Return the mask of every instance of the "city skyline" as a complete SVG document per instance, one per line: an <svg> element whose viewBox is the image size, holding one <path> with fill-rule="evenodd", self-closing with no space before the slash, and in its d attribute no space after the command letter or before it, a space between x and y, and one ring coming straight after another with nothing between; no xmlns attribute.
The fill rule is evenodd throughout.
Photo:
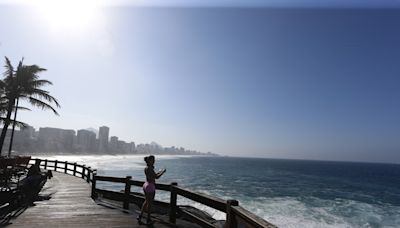
<svg viewBox="0 0 400 228"><path fill-rule="evenodd" d="M61 102L60 117L39 110L18 112L18 119L35 127L44 126L79 129L89 126L100 126L105 122L112 130L111 134L125 140L132 138L139 142L155 141L166 146L178 145L198 151L210 151L221 155L253 157L400 163L399 116L400 84L400 60L399 4L392 1L331 1L332 4L309 0L295 1L282 1L251 2L237 1L231 4L222 0L205 7L198 1L167 3L151 1L162 5L156 7L122 3L98 5L88 0L79 5L74 1L64 1L65 7L60 10L60 6L20 3L0 2L0 56L8 56L13 64L25 56L25 64L36 64L47 69L41 76L54 83L49 92Z"/></svg>
<svg viewBox="0 0 400 228"><path fill-rule="evenodd" d="M201 152L194 150L186 149L180 146L175 146L165 147L153 141L149 143L136 143L133 141L127 141L121 140L116 136L108 136L110 128L106 126L101 126L98 131L92 128L84 129L67 129L48 127L41 127L37 130L31 126L26 127L15 131L15 138L13 143L14 149L11 154L46 154L50 155L65 154L168 154L191 155L208 155L215 156L216 154L209 152ZM3 149L8 148L11 135L11 129L8 129L5 142Z"/></svg>

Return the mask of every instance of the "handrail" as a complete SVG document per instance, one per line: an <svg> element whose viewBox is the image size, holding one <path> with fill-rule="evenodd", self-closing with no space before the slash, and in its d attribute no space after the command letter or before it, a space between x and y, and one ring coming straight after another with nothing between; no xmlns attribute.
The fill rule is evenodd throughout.
<svg viewBox="0 0 400 228"><path fill-rule="evenodd" d="M71 163L67 161L50 160L46 159L42 160L43 159L37 159L31 158L29 162L29 163L33 163L38 160L40 161L40 166L45 169L48 170L57 171L55 172L60 172L82 178L82 179L86 179L87 182L90 183L93 181L93 176L97 173L97 169L93 169L89 166L82 165L75 163ZM68 171L72 172L72 174L68 173ZM82 169L80 170L76 169L78 168ZM69 166L73 166L72 168Z"/></svg>
<svg viewBox="0 0 400 228"><path fill-rule="evenodd" d="M105 181L117 183L125 183L126 181L126 179L125 178L121 178L106 176L96 176L96 180L99 181Z"/></svg>
<svg viewBox="0 0 400 228"><path fill-rule="evenodd" d="M201 218L200 218L193 214L187 211L181 211L181 213L187 216L191 221L196 223L202 227L213 228L217 227L207 221Z"/></svg>
<svg viewBox="0 0 400 228"><path fill-rule="evenodd" d="M173 190L176 191L178 195L182 196L187 198L218 210L222 212L226 212L226 201L223 200L218 198L199 193L194 192L190 190L182 188L182 187L173 186Z"/></svg>
<svg viewBox="0 0 400 228"><path fill-rule="evenodd" d="M226 221L225 228L231 228L243 227L250 228L259 228L264 227L271 228L275 228L276 226L255 215L243 208L239 206L239 202L235 200L231 200L225 201L221 199L192 191L178 186L176 182L169 184L164 184L156 183L156 189L166 191L171 193L169 207L169 221L175 225L178 208L177 204L177 196L179 195L215 209L226 213ZM98 192L112 192L118 198L117 200L123 201L123 209L129 209L129 204L134 196L131 193L131 186L142 186L145 181L132 180L131 176L122 177L102 176L98 176L96 169L75 163L70 163L66 161L51 160L31 159L31 161L40 160L40 166L45 169L54 168L52 170L79 177L86 180L92 187L91 198L96 199ZM99 189L96 186L97 181L101 181L125 184L125 188L123 193ZM194 222L203 227L216 227L216 226L189 212L185 211L179 211L188 217ZM77 168L81 168L80 172Z"/></svg>
<svg viewBox="0 0 400 228"><path fill-rule="evenodd" d="M270 228L275 227L274 225L260 218L242 207L238 206L232 206L232 211L234 214L236 218L238 225L240 225L244 224L246 228L247 227L249 226L254 227L261 228L266 227Z"/></svg>
<svg viewBox="0 0 400 228"><path fill-rule="evenodd" d="M156 183L155 186L156 184L156 189L166 191L170 191L170 185L168 184ZM130 185L142 187L145 182L144 181L132 180L130 181Z"/></svg>
<svg viewBox="0 0 400 228"><path fill-rule="evenodd" d="M239 206L238 200L231 200L225 201L221 199L196 192L177 186L177 183L172 183L169 185L156 183L156 189L171 192L170 203L169 202L170 210L170 222L175 223L176 219L177 207L176 203L178 195L182 196L220 211L227 213L226 225L227 228L235 228L240 227L259 228L263 227L274 228L276 226L268 222ZM131 177L121 178L105 176L99 176L95 175L93 184L92 185L92 191L93 197L97 197L96 194L97 191L105 191L96 188L95 185L97 181L105 181L117 183L125 183L125 189L124 193L109 191L119 196L119 200L123 201L124 209L129 209L129 203L131 200L131 195L126 193L129 191L131 186L143 186L144 181L131 180ZM190 220L204 227L216 227L216 226L189 212L185 211L179 211L183 214L190 218Z"/></svg>

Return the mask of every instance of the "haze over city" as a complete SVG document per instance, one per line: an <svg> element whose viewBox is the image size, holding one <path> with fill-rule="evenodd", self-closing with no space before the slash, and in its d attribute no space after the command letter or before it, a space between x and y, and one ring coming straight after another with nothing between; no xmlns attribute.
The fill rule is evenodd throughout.
<svg viewBox="0 0 400 228"><path fill-rule="evenodd" d="M143 143L155 141L166 147L177 145L198 151L217 153L221 155L279 158L381 162L400 163L400 92L399 88L400 78L400 3L391 1L338 1L325 5L316 1L302 1L285 9L285 4L294 1L266 1L234 2L215 4L210 1L198 1L162 3L158 1L142 2L119 1L115 4L96 4L92 1L84 1L78 8L75 1L64 1L64 7L55 7L50 4L29 4L24 1L16 4L0 0L0 57L8 56L14 65L23 57L26 64L36 64L48 70L40 75L54 83L48 89L61 103L60 116L38 110L19 112L19 119L35 127L52 127L70 129L97 128L104 125L111 127L110 135L116 135L123 140ZM151 2L158 7L150 8Z"/></svg>

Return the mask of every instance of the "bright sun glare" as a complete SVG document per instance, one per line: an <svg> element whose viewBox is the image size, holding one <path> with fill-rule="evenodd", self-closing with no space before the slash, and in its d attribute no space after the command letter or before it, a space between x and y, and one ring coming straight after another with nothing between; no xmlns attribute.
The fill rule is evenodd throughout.
<svg viewBox="0 0 400 228"><path fill-rule="evenodd" d="M85 0L38 0L35 5L38 9L40 16L54 28L61 29L75 30L79 30L87 28L95 23L97 11L95 1Z"/></svg>

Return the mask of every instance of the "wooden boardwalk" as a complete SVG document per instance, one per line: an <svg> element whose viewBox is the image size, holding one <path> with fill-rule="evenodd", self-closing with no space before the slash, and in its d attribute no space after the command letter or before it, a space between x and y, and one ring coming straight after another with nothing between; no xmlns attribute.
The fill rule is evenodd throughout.
<svg viewBox="0 0 400 228"><path fill-rule="evenodd" d="M53 172L54 177L46 183L40 194L44 199L40 201L36 201L34 206L29 207L20 214L13 217L7 227L32 227L36 228L43 227L128 227L149 227L144 225L138 225L136 219L137 213L135 210L126 212L119 208L113 208L102 205L93 201L90 197L91 190L90 185L80 178L64 174ZM171 226L159 219L154 219L155 223L150 227L157 227L162 228ZM199 227L193 224L189 224L183 221L178 221L178 227Z"/></svg>

